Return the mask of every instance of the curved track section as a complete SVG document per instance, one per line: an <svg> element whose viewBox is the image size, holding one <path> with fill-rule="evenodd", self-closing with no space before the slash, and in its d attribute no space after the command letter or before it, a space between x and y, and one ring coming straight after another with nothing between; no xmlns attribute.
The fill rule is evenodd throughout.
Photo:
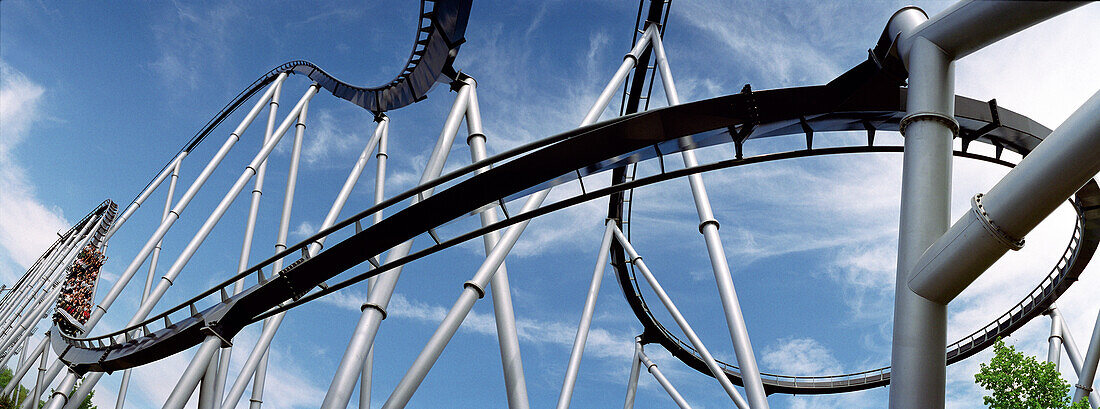
<svg viewBox="0 0 1100 409"><path fill-rule="evenodd" d="M903 110L904 93L871 62L866 62L827 85L736 94L622 117L553 136L470 165L387 200L301 242L185 302L132 327L93 338L71 338L52 331L52 345L62 359L76 372L119 370L162 359L199 343L206 335L214 333L228 340L250 323L385 271L393 265L385 265L311 293L318 285L403 242L499 201L569 180L576 175L597 173L698 146L737 142L741 135L759 138L805 132L862 129L892 129ZM545 206L537 211L511 216L499 223L466 233L394 262L400 265L486 233L554 210L630 188L696 172L763 161L759 158L737 158L693 168L672 171L642 180L618 184ZM337 243L313 257L300 259L281 271L263 273L276 259L294 255L311 243L375 213L430 189L453 181L454 185L392 214L380 222ZM1000 127L971 138L1001 144L1012 149L1029 147L1041 141L1038 124L1010 111L998 110ZM996 121L985 103L959 97L960 121L969 132ZM227 296L234 282L245 277L255 284L234 297ZM884 151L900 151L898 147L872 147ZM475 170L489 166L493 169L475 176ZM1082 237L1092 237L1089 230Z"/></svg>
<svg viewBox="0 0 1100 409"><path fill-rule="evenodd" d="M426 98L427 94L437 82L450 82L456 73L452 65L461 45L465 42L465 32L468 22L472 0L422 0L419 15L419 24L412 51L402 71L392 80L385 84L374 87L361 87L344 82L309 61L297 60L285 63L269 71L244 89L197 133L183 150L190 151L246 101L272 82L281 73L295 73L305 75L335 96L348 101L376 114L401 108Z"/></svg>
<svg viewBox="0 0 1100 409"><path fill-rule="evenodd" d="M1077 214L1075 227L1066 249L1057 263L1036 287L1008 311L987 325L950 345L946 353L947 364L952 364L973 355L990 346L1000 337L1006 337L1032 319L1044 313L1078 278L1093 256L1100 241L1100 212L1095 207L1100 204L1100 189L1095 181L1091 181L1077 192L1072 204ZM960 123L964 150L954 154L1009 166L1013 164L999 160L1004 148L1025 156L1052 131L1025 117L996 106L995 101L984 103L956 95L956 120ZM709 369L692 346L675 336L654 317L643 297L633 267L625 258L621 243L612 241L611 261L629 305L644 327L642 343L659 343L676 357L701 373L711 376ZM812 394L828 394L861 390L890 384L890 367L883 367L856 373L819 376L797 376L762 373L762 380L767 393ZM731 133L735 139L740 134L739 146L747 141L783 133L788 134L805 133L810 145L815 124L804 128L807 124L802 117L765 125ZM899 89L890 100L896 101L890 112L880 112L884 121L862 123L863 127L850 123L847 131L866 130L871 145L875 130L898 131L898 121L905 115L905 89ZM624 207L624 194L611 195L608 218L629 224L629 210ZM996 150L997 158L983 158L964 152L969 144L975 141L992 145ZM735 365L718 361L733 383L743 385L740 374ZM626 179L625 170L617 170L614 180L619 184ZM832 154L826 150L798 157ZM885 90L875 92L883 96L891 94ZM813 152L812 146L807 146L807 152Z"/></svg>

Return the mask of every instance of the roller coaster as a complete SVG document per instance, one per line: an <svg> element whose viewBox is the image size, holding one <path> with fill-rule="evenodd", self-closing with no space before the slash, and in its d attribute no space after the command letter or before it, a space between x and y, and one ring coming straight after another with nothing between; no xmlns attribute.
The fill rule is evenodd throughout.
<svg viewBox="0 0 1100 409"><path fill-rule="evenodd" d="M894 14L865 60L824 85L741 92L706 100L680 103L662 41L672 2L640 1L632 48L578 128L489 156L486 150L474 78L454 66L470 18L471 0L422 1L413 51L400 75L380 87L360 87L343 82L308 61L290 61L268 72L244 89L192 137L117 218L114 202L105 201L57 239L0 301L4 362L19 354L14 380L24 378L38 358L45 361L47 344L59 357L48 370L41 366L33 397L65 371L45 407L52 409L75 407L107 372L125 371L121 407L130 370L199 347L163 407L181 409L199 388L199 408L235 408L251 380L254 408L260 407L268 349L286 311L362 282L371 283L361 317L321 407L346 408L358 380L369 386L372 347L403 265L481 237L485 241L486 259L383 407L404 408L472 307L491 287L509 407L529 407L510 297L504 259L532 219L585 202L607 199L607 221L599 257L557 406L569 407L605 264L611 266L630 309L645 330L638 334L625 405L632 407L641 366L647 368L679 407L689 405L643 351L653 343L698 372L713 377L738 408L766 409L770 394L835 394L891 385L891 408L942 407L943 386L924 367L954 364L982 351L1041 315L1052 315L1059 348L1064 347L1079 377L1075 398L1091 395L1093 408L1099 400L1091 389L1100 355L1100 322L1083 358L1061 322L1054 303L1081 276L1100 243L1100 188L1095 181L1100 97L1095 96L1055 131L995 103L942 92L953 61L1005 36L1078 6L1071 3L994 4L965 1L934 17L910 6ZM993 190L972 200L973 210L955 225L912 237L903 208L894 338L906 336L896 323L910 318L912 302L945 311L949 300L1004 253L1023 245L1022 236L1067 199L1077 218L1063 255L1020 302L982 328L948 345L921 341L918 351L894 349L894 366L841 374L770 374L758 370L711 208L700 173L796 158L900 152L906 160L902 202L911 210L943 201L924 187L944 183L924 157L950 162L952 156L1014 168ZM686 178L690 182L736 356L736 364L714 359L629 241L634 189L665 181ZM322 89L373 114L378 125L317 233L297 243L288 244L289 215L308 103ZM47 340L32 348L26 340L57 298L76 252L88 245L100 249L166 180L169 191L161 222L82 326L75 331L56 320ZM383 197L388 113L424 100L437 83L458 93L419 185L388 198ZM255 183L239 271L181 303L153 314L160 300L250 181ZM162 241L182 212L265 106L270 108L263 145L170 268L152 284ZM294 127L295 144L276 253L255 265L248 261L265 163L282 138ZM252 108L182 196L172 203L182 161L249 101ZM140 308L123 328L96 335L91 332L149 257L153 257ZM375 204L343 220L337 220L373 151L378 161ZM242 329L261 322L263 329L237 380L227 385L228 349ZM286 77L302 75L314 82L280 123L276 111ZM442 165L465 118L473 163L444 174ZM804 148L746 155L744 146L773 138L804 136ZM841 131L865 132L866 143L815 148L814 134ZM1042 209L1020 209L1013 193L1037 183L1054 186L1032 200ZM695 149L732 144L735 156L700 164ZM661 323L643 293L653 291L687 341ZM647 110L650 91L659 76L669 106ZM621 86L621 117L597 121ZM901 132L905 146L875 144L875 132ZM545 202L551 189L566 184L579 184L579 193ZM973 21L994 18L1007 23L994 28L974 28ZM921 330L932 331L946 323L913 319ZM608 186L584 186L588 177L610 178ZM638 165L658 167L656 174L638 177ZM973 143L993 146L993 156L971 149ZM480 227L455 231L473 217L480 218ZM433 240L427 247L413 252L414 238ZM664 166L676 154L683 157L685 167ZM904 252L905 243L920 243L918 253ZM1001 157L1005 150L1019 154L1016 163ZM962 139L961 149L951 150L953 138ZM519 211L508 203L526 198ZM325 241L342 233L348 237L333 243ZM960 252L972 255L964 260L950 257ZM371 407L368 392L359 404Z"/></svg>

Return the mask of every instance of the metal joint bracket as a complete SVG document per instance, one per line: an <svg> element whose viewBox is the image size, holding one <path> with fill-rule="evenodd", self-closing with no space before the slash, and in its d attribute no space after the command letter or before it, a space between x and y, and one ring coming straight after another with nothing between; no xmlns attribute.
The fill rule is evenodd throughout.
<svg viewBox="0 0 1100 409"><path fill-rule="evenodd" d="M222 348L231 347L232 345L231 339L226 338L209 326L204 326L199 331L209 336L210 335L217 337L222 343Z"/></svg>
<svg viewBox="0 0 1100 409"><path fill-rule="evenodd" d="M1074 386L1079 389L1083 390L1087 393L1091 393L1093 390L1093 388L1088 386L1086 386L1079 384L1075 384Z"/></svg>
<svg viewBox="0 0 1100 409"><path fill-rule="evenodd" d="M711 224L715 226L716 230L721 228L720 227L720 223L715 219L709 219L700 223L698 227L700 234L703 234L704 227Z"/></svg>
<svg viewBox="0 0 1100 409"><path fill-rule="evenodd" d="M926 112L915 112L904 117L899 124L899 131L904 137L907 126L916 121L921 120L933 120L945 125L952 131L953 138L959 136L960 127L957 121L952 117L941 113L924 111Z"/></svg>
<svg viewBox="0 0 1100 409"><path fill-rule="evenodd" d="M1060 335L1052 335L1048 337L1048 342L1052 339L1057 338L1060 340L1058 341L1063 341L1063 337Z"/></svg>
<svg viewBox="0 0 1100 409"><path fill-rule="evenodd" d="M485 292L483 288L476 283L472 281L468 281L463 284L464 288L471 288L475 290L478 294L478 299L484 298Z"/></svg>
<svg viewBox="0 0 1100 409"><path fill-rule="evenodd" d="M475 133L470 133L466 140L468 146L469 144L470 146L472 140L476 137L480 137L483 139L487 139L487 138L483 133L477 132Z"/></svg>
<svg viewBox="0 0 1100 409"><path fill-rule="evenodd" d="M377 304L369 303L364 303L361 307L361 311L364 311L369 308L374 309L380 312L383 320L387 318L387 313L385 309Z"/></svg>
<svg viewBox="0 0 1100 409"><path fill-rule="evenodd" d="M166 276L162 276L161 279L164 280L168 281L169 285L174 285L174 282Z"/></svg>
<svg viewBox="0 0 1100 409"><path fill-rule="evenodd" d="M638 57L634 55L631 53L626 53L628 54L624 55L624 60L628 59L628 58L633 60L633 65L637 66L638 62Z"/></svg>
<svg viewBox="0 0 1100 409"><path fill-rule="evenodd" d="M642 258L641 256L636 256L638 257L631 258L628 262L632 264L635 264L643 259Z"/></svg>
<svg viewBox="0 0 1100 409"><path fill-rule="evenodd" d="M983 194L979 193L974 196L971 200L972 211L982 223L983 227L993 235L998 242L1012 250L1019 250L1023 247L1025 243L1024 239L1016 239L1010 236L998 227L985 210L982 201Z"/></svg>

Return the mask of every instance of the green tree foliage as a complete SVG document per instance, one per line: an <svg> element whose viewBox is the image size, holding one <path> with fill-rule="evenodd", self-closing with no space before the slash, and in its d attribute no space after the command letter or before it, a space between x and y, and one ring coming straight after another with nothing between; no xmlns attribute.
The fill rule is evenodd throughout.
<svg viewBox="0 0 1100 409"><path fill-rule="evenodd" d="M1087 399L1074 404L1070 395L1070 384L1062 378L1052 362L1039 362L1035 357L1029 356L1015 350L1014 346L1006 346L1002 340L998 340L994 347L995 355L988 364L982 363L979 371L975 376L975 382L993 394L982 397L985 404L994 409L1089 409Z"/></svg>
<svg viewBox="0 0 1100 409"><path fill-rule="evenodd" d="M16 409L20 407L30 392L27 388L20 386L18 388L17 397L13 396L0 396L0 409ZM3 368L0 372L0 390L4 389L12 379L13 373L11 369L7 368ZM77 409L99 409L92 402L92 397L95 395L93 390L84 400ZM39 400L37 407L41 408L45 405L45 401Z"/></svg>

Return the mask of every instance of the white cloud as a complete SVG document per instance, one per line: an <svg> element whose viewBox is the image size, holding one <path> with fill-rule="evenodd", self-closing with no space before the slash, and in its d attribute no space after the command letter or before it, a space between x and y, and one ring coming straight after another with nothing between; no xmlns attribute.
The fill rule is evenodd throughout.
<svg viewBox="0 0 1100 409"><path fill-rule="evenodd" d="M0 245L6 255L22 268L28 268L57 237L55 233L69 226L59 208L40 202L35 194L33 186L13 155L15 148L26 138L28 130L40 117L39 105L44 92L43 88L12 67L0 61ZM8 262L0 263L0 278L3 282L12 283L21 272L9 271Z"/></svg>

